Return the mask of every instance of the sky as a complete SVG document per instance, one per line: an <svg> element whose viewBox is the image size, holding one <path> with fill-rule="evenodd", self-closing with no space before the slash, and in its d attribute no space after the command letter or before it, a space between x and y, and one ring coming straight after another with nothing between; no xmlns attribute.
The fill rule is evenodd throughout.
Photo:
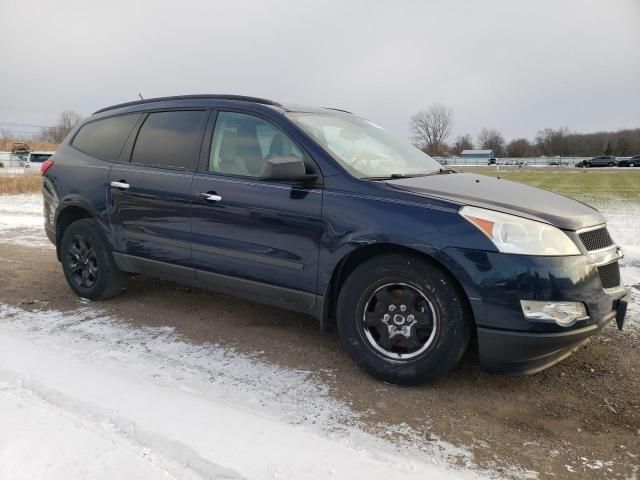
<svg viewBox="0 0 640 480"><path fill-rule="evenodd" d="M258 96L286 102L350 110L408 138L410 116L436 102L451 106L455 116L452 137L469 133L475 138L482 127L498 128L508 140L515 137L533 138L539 129L565 127L580 132L640 127L640 0L564 0L320 1L316 0L212 1L58 0L54 1L0 0L0 128L28 131L39 125L51 125L62 110L72 109L85 116L104 106L145 97L200 93L226 93Z"/></svg>

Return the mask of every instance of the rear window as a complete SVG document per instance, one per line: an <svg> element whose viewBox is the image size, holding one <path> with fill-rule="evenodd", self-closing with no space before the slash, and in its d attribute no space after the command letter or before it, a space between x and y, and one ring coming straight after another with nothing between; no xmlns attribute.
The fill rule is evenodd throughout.
<svg viewBox="0 0 640 480"><path fill-rule="evenodd" d="M32 154L29 158L31 162L43 162L50 158L53 154Z"/></svg>
<svg viewBox="0 0 640 480"><path fill-rule="evenodd" d="M188 170L196 170L197 158L207 111L172 111L151 113L144 122L139 132L133 152L131 162L145 165L178 168Z"/></svg>
<svg viewBox="0 0 640 480"><path fill-rule="evenodd" d="M79 150L87 154L104 160L113 161L117 160L130 134L141 114L129 114L102 119L85 124L74 137L72 145Z"/></svg>

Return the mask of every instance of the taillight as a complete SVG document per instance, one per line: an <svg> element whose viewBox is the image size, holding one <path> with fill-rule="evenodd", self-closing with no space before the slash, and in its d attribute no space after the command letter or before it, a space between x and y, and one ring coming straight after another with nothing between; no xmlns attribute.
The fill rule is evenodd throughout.
<svg viewBox="0 0 640 480"><path fill-rule="evenodd" d="M44 176L48 170L52 167L54 163L53 160L49 159L48 159L42 163L40 168L40 172L41 176Z"/></svg>

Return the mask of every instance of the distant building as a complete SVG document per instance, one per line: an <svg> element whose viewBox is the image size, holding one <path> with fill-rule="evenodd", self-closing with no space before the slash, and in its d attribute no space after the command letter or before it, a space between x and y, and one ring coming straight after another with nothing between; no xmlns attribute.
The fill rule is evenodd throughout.
<svg viewBox="0 0 640 480"><path fill-rule="evenodd" d="M464 159L476 159L474 160L483 159L488 160L495 157L494 151L492 150L472 149L474 150L463 150L461 153L461 157Z"/></svg>

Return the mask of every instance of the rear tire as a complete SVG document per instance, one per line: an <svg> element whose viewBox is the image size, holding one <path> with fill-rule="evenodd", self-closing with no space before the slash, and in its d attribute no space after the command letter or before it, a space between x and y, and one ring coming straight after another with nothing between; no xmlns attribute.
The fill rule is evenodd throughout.
<svg viewBox="0 0 640 480"><path fill-rule="evenodd" d="M608 165L608 167L614 167L615 165L613 162L609 162Z"/></svg>
<svg viewBox="0 0 640 480"><path fill-rule="evenodd" d="M92 300L105 299L118 294L126 285L127 275L119 270L116 265L110 250L97 222L92 219L83 219L74 222L65 229L60 246L60 256L65 277L72 290L80 297Z"/></svg>
<svg viewBox="0 0 640 480"><path fill-rule="evenodd" d="M464 353L470 338L471 326L460 294L450 278L437 267L415 256L398 254L391 254L374 258L358 266L347 279L341 290L337 306L337 324L342 343L357 365L372 376L387 382L400 385L419 385L448 372L457 364Z"/></svg>

